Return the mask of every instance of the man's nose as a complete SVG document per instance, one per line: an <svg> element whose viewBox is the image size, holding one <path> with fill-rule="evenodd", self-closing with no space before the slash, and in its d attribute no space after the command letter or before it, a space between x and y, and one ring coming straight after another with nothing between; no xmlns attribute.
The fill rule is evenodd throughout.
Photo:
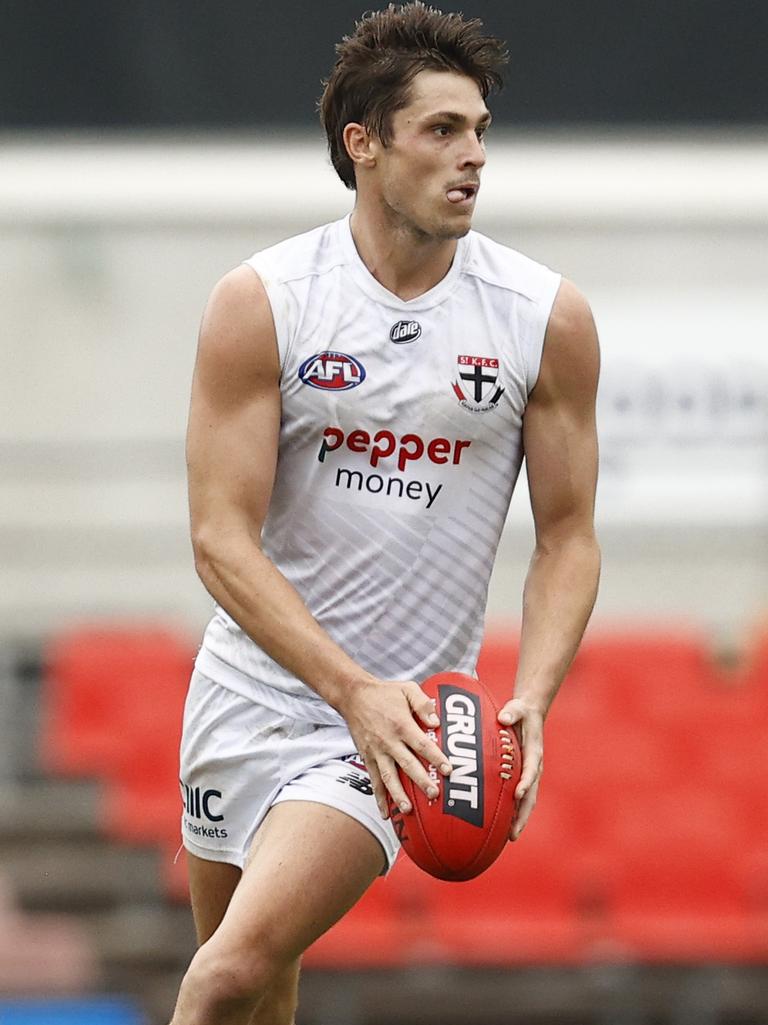
<svg viewBox="0 0 768 1025"><path fill-rule="evenodd" d="M472 131L471 136L467 141L467 147L461 162L461 167L465 167L470 166L480 168L486 163L486 154L484 146L480 138Z"/></svg>

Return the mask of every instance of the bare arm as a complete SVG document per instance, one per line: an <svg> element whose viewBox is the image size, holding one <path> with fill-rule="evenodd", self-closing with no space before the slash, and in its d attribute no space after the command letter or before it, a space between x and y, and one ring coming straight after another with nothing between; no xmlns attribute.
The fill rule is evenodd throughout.
<svg viewBox="0 0 768 1025"><path fill-rule="evenodd" d="M587 303L571 282L563 281L549 321L539 379L530 397L524 420L524 443L536 542L524 590L520 657L513 698L500 713L501 722L520 722L523 730L523 774L516 794L520 802L513 837L519 836L535 804L543 760L543 721L575 654L594 605L599 578L600 554L594 531L594 501L598 463L595 421L595 403L599 366L599 348L593 320Z"/></svg>
<svg viewBox="0 0 768 1025"><path fill-rule="evenodd" d="M249 267L240 267L226 275L214 290L203 318L192 390L187 442L190 513L196 568L207 590L259 646L343 714L371 775L379 807L386 813L385 786L399 806L409 805L394 768L398 763L426 793L432 785L425 769L413 752L442 767L447 760L412 719L414 712L428 725L435 710L415 682L383 682L361 668L336 644L311 615L297 592L263 552L259 543L275 477L280 421L279 361L270 305L261 282Z"/></svg>

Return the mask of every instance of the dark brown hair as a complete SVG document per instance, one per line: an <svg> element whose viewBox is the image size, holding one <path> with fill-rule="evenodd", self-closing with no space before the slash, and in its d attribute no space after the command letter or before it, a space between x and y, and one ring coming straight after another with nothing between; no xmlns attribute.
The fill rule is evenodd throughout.
<svg viewBox="0 0 768 1025"><path fill-rule="evenodd" d="M484 100L493 89L500 89L502 84L501 70L508 58L505 43L484 33L480 19L466 19L459 13L444 13L416 0L402 5L390 4L385 10L368 13L358 22L354 34L344 37L336 47L337 59L319 103L321 121L326 132L331 160L340 178L348 188L355 189L355 170L343 140L344 127L351 122L361 123L386 146L391 139L391 115L409 104L412 81L421 70L453 71L466 75L476 81Z"/></svg>

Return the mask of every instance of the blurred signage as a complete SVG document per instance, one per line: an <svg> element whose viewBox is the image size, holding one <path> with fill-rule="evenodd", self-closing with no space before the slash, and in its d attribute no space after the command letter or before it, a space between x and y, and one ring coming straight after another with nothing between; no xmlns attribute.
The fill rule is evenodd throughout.
<svg viewBox="0 0 768 1025"><path fill-rule="evenodd" d="M600 442L600 477L597 508L598 522L706 526L768 525L768 350L762 337L768 320L768 303L740 302L737 295L656 295L643 308L637 293L626 292L621 296L607 294L592 300L601 334L602 366L598 403L598 430ZM518 522L525 520L527 503L515 498L512 516Z"/></svg>

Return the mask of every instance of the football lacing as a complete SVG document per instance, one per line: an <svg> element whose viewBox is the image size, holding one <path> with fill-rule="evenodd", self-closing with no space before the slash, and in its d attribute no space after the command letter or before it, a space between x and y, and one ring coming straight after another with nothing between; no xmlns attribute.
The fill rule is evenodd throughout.
<svg viewBox="0 0 768 1025"><path fill-rule="evenodd" d="M512 779L512 774L505 769L514 769L515 763L514 747L511 742L512 738L510 732L504 729L500 729L499 733L501 740L501 763L500 778L507 780Z"/></svg>

